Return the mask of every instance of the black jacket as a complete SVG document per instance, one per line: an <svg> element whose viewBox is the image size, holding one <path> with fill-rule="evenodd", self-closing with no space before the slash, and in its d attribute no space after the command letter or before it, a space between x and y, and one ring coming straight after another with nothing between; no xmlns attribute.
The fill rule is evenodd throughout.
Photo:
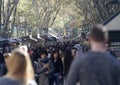
<svg viewBox="0 0 120 85"><path fill-rule="evenodd" d="M6 75L7 71L7 67L6 67L5 63L0 63L0 77Z"/></svg>
<svg viewBox="0 0 120 85"><path fill-rule="evenodd" d="M67 76L72 62L74 59L72 56L72 54L70 50L66 50L64 60L64 76Z"/></svg>
<svg viewBox="0 0 120 85"><path fill-rule="evenodd" d="M52 59L52 60L54 67L54 73L60 73L60 75L63 75L63 64L61 58L57 58L59 59L54 60L56 59Z"/></svg>

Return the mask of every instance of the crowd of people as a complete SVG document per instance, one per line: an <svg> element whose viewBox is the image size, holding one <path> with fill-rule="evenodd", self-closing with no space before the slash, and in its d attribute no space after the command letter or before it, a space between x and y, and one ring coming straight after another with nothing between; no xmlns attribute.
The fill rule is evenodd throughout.
<svg viewBox="0 0 120 85"><path fill-rule="evenodd" d="M62 46L58 46L54 45L56 46L42 47L43 46L38 47L34 47L29 49L29 53L32 61L33 66L35 70L36 75L36 79L39 84L40 85L63 85L64 83L65 78L66 78L69 71L70 66L72 62L77 55L77 48L74 47L74 44L73 46L68 44L67 46L67 44L63 46L61 45Z"/></svg>
<svg viewBox="0 0 120 85"><path fill-rule="evenodd" d="M25 46L20 46L8 53L0 53L0 77L1 75L0 81L0 85L38 85L76 85L79 81L80 85L120 85L119 82L119 73L120 69L119 63L116 58L116 56L110 49L106 48L106 43L108 39L107 34L104 30L101 29L104 28L100 26L96 26L92 28L89 38L89 46L84 45L80 44L79 46L74 43L67 42L61 45L59 44L54 45L50 46L32 46L28 48ZM91 46L91 50L89 49Z"/></svg>
<svg viewBox="0 0 120 85"><path fill-rule="evenodd" d="M25 50L25 52L29 54L29 57L31 61L32 66L34 71L35 81L36 81L38 85L64 85L64 81L66 80L69 70L71 64L74 59L78 54L77 49L78 45L76 48L75 44L77 43L73 42L72 43L70 42L64 42L64 44L60 44L60 43L56 45L42 46L40 45L28 47L26 46L14 47L17 48ZM10 57L11 59L12 51L12 50L8 48L5 51L4 49L4 54L1 50L0 55L0 75L1 77L7 74L8 70L7 62ZM15 65L17 65L17 63L14 63L15 61L13 60L14 66ZM84 50L82 47L81 50ZM21 71L20 68L19 71ZM80 46L82 46L81 44Z"/></svg>

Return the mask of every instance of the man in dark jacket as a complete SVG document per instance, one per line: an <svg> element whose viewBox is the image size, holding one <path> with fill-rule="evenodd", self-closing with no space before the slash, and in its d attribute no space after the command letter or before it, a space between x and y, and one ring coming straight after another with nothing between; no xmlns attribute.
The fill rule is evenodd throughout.
<svg viewBox="0 0 120 85"><path fill-rule="evenodd" d="M74 61L71 67L68 77L66 85L76 85L79 81L80 85L120 85L120 79L119 81L120 77L120 65L118 61L117 63L117 60L113 57L107 53L106 54L105 43L108 38L107 37L107 33L101 29L103 29L103 27L97 26L96 26L92 28L89 39L90 41L91 47L91 51L85 54L81 57L77 57Z"/></svg>

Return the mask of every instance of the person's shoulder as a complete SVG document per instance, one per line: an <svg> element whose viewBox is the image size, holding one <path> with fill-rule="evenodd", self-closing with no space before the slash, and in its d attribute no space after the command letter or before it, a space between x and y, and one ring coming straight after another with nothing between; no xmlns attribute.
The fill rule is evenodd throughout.
<svg viewBox="0 0 120 85"><path fill-rule="evenodd" d="M0 78L0 82L4 80L8 80L8 78L4 76Z"/></svg>
<svg viewBox="0 0 120 85"><path fill-rule="evenodd" d="M77 55L79 56L74 59L78 60L83 60L88 57L91 56L92 52L88 52L81 55Z"/></svg>
<svg viewBox="0 0 120 85"><path fill-rule="evenodd" d="M103 57L107 56L111 56L109 55L108 55L105 53L96 52L88 51L89 52L85 53L84 54L77 57L76 56L75 62L83 63L81 62L85 63L86 61L90 61L94 59L96 59L96 60Z"/></svg>
<svg viewBox="0 0 120 85"><path fill-rule="evenodd" d="M4 76L0 78L0 85L6 85L4 84L10 80L6 77Z"/></svg>
<svg viewBox="0 0 120 85"><path fill-rule="evenodd" d="M35 80L30 79L27 81L27 85L37 85L37 82L36 84Z"/></svg>
<svg viewBox="0 0 120 85"><path fill-rule="evenodd" d="M0 79L0 85L24 85L24 82L20 80L15 80L10 78L6 76L2 77Z"/></svg>
<svg viewBox="0 0 120 85"><path fill-rule="evenodd" d="M73 64L80 65L80 63L84 62L85 59L88 53L83 54L82 56L78 56L73 60Z"/></svg>

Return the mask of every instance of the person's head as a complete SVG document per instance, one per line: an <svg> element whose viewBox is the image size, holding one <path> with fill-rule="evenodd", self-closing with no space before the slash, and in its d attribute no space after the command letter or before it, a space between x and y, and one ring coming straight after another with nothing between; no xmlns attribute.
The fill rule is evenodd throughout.
<svg viewBox="0 0 120 85"><path fill-rule="evenodd" d="M42 51L41 49L40 58L45 59L46 58L48 54L46 50L43 49Z"/></svg>
<svg viewBox="0 0 120 85"><path fill-rule="evenodd" d="M64 53L64 57L74 58L72 56L71 50L67 49L66 49Z"/></svg>
<svg viewBox="0 0 120 85"><path fill-rule="evenodd" d="M71 50L72 56L75 58L77 54L77 48L73 47Z"/></svg>
<svg viewBox="0 0 120 85"><path fill-rule="evenodd" d="M11 53L6 53L2 56L4 56L5 63L7 63L8 59L11 55Z"/></svg>
<svg viewBox="0 0 120 85"><path fill-rule="evenodd" d="M52 53L52 57L55 59L59 58L59 51L58 50L54 50Z"/></svg>
<svg viewBox="0 0 120 85"><path fill-rule="evenodd" d="M8 74L9 75L10 75L16 78L17 80L17 78L22 80L33 79L34 77L34 73L30 58L28 53L26 52L22 49L14 49L16 50L12 51L11 56L8 60L9 61L5 64L7 64Z"/></svg>
<svg viewBox="0 0 120 85"><path fill-rule="evenodd" d="M111 49L110 50L110 46L111 45L107 44L104 46L106 47L106 51L110 51Z"/></svg>
<svg viewBox="0 0 120 85"><path fill-rule="evenodd" d="M89 36L90 44L93 45L95 43L97 43L105 45L106 41L107 43L108 38L108 34L104 27L101 25L97 25L95 26L91 29L91 31Z"/></svg>
<svg viewBox="0 0 120 85"><path fill-rule="evenodd" d="M22 49L26 52L28 52L28 49L26 45L22 45L24 46L20 46L20 49Z"/></svg>

